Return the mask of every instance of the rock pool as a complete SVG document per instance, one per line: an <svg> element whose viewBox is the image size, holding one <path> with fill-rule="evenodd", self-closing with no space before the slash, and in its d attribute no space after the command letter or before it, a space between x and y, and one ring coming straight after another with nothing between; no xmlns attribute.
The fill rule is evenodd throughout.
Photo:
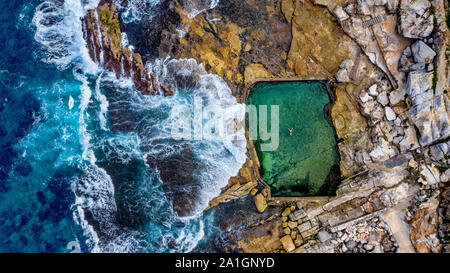
<svg viewBox="0 0 450 273"><path fill-rule="evenodd" d="M272 196L307 196L334 195L340 179L339 159L336 134L334 128L327 119L326 110L330 103L327 84L320 81L298 81L294 82L259 82L251 88L247 102L249 106L254 105L258 110L258 121L261 117L260 112L260 106L267 105L267 132L277 128L272 128L271 115L276 112L270 105L279 105L279 146L272 151L265 151L260 147L271 140L261 140L260 125L257 125L257 136L254 140L255 146L262 169L261 176L264 181L271 186ZM248 123L252 122L249 114L247 117Z"/></svg>

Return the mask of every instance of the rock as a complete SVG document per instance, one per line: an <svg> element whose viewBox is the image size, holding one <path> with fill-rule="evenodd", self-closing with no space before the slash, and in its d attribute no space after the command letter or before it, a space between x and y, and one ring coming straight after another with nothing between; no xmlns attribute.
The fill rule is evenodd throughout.
<svg viewBox="0 0 450 273"><path fill-rule="evenodd" d="M262 213L267 207L268 206L265 197L260 193L258 193L258 194L254 196L254 199L256 207L258 211L258 212Z"/></svg>
<svg viewBox="0 0 450 273"><path fill-rule="evenodd" d="M420 40L419 40L412 44L411 47L412 52L414 59L415 63L431 63L436 55L436 53L426 44Z"/></svg>
<svg viewBox="0 0 450 273"><path fill-rule="evenodd" d="M444 159L445 155L449 154L450 153L448 144L446 143L440 143L430 147L430 152L434 160L440 160Z"/></svg>
<svg viewBox="0 0 450 273"><path fill-rule="evenodd" d="M281 215L284 217L285 215L287 217L291 212L291 211L290 207L287 207L282 213Z"/></svg>
<svg viewBox="0 0 450 273"><path fill-rule="evenodd" d="M350 81L347 70L345 69L340 69L336 74L335 76L337 81L338 82L342 83L346 83Z"/></svg>
<svg viewBox="0 0 450 273"><path fill-rule="evenodd" d="M370 244L365 244L364 247L365 250L370 252L371 251L374 249L374 245L369 243Z"/></svg>
<svg viewBox="0 0 450 273"><path fill-rule="evenodd" d="M439 242L437 239L437 227L438 223L437 208L440 202L436 199L431 199L425 203L421 204L418 210L414 214L410 224L410 232L411 240L417 252L421 253L425 253L436 252Z"/></svg>
<svg viewBox="0 0 450 273"><path fill-rule="evenodd" d="M344 10L341 6L337 5L333 11L334 14L340 21L344 21L349 18L349 16Z"/></svg>
<svg viewBox="0 0 450 273"><path fill-rule="evenodd" d="M298 229L300 233L302 233L310 229L312 228L310 227L312 227L310 222L309 221L304 223L303 223L297 226L297 230Z"/></svg>
<svg viewBox="0 0 450 273"><path fill-rule="evenodd" d="M368 90L369 90L369 95L374 96L374 97L378 95L377 88L377 84L374 84L370 86Z"/></svg>
<svg viewBox="0 0 450 273"><path fill-rule="evenodd" d="M293 229L297 227L298 223L293 221L290 221L287 223L289 228Z"/></svg>
<svg viewBox="0 0 450 273"><path fill-rule="evenodd" d="M450 169L448 169L443 173L441 174L440 178L441 182L446 183L450 181Z"/></svg>
<svg viewBox="0 0 450 273"><path fill-rule="evenodd" d="M385 107L385 115L387 120L392 121L396 119L396 115L394 111L393 111L391 107Z"/></svg>
<svg viewBox="0 0 450 273"><path fill-rule="evenodd" d="M432 33L434 27L433 22L433 16L430 11L431 3L427 0L402 0L401 2L399 16L399 23L398 27L399 33L405 37L419 39L427 37Z"/></svg>
<svg viewBox="0 0 450 273"><path fill-rule="evenodd" d="M421 183L425 185L434 185L439 183L440 181L440 173L438 169L433 165L435 164L427 165L424 164L420 166L420 173L421 177L417 180Z"/></svg>
<svg viewBox="0 0 450 273"><path fill-rule="evenodd" d="M291 221L298 221L300 219L305 217L306 216L306 212L302 209L300 209L293 212L294 213L289 214L289 217Z"/></svg>
<svg viewBox="0 0 450 273"><path fill-rule="evenodd" d="M317 236L318 236L319 241L323 243L323 242L327 241L332 238L331 235L331 234L324 230L323 230L319 232Z"/></svg>
<svg viewBox="0 0 450 273"><path fill-rule="evenodd" d="M411 107L409 111L410 117L420 132L420 144L427 145L442 138L450 135L450 122L444 101L443 94L441 93L434 94L433 87L433 73L421 71L413 71L408 74L407 86L405 90L407 95L411 98Z"/></svg>
<svg viewBox="0 0 450 273"><path fill-rule="evenodd" d="M371 98L373 97L369 96L369 94L364 91L362 91L360 95L360 98L363 103L365 103L371 100L373 99Z"/></svg>
<svg viewBox="0 0 450 273"><path fill-rule="evenodd" d="M351 69L353 65L353 61L351 59L347 59L343 61L339 66L339 68L349 70Z"/></svg>
<svg viewBox="0 0 450 273"><path fill-rule="evenodd" d="M291 229L289 227L285 227L283 230L284 234L289 235L291 234Z"/></svg>
<svg viewBox="0 0 450 273"><path fill-rule="evenodd" d="M390 13L394 13L397 12L399 1L400 0L387 0L386 7Z"/></svg>
<svg viewBox="0 0 450 273"><path fill-rule="evenodd" d="M294 242L293 242L291 237L289 236L291 235L287 235L283 237L280 240L284 249L288 252L290 252L294 250L295 248Z"/></svg>
<svg viewBox="0 0 450 273"><path fill-rule="evenodd" d="M387 94L388 93L384 91L380 93L377 97L377 102L384 106L388 105L389 103L389 99Z"/></svg>

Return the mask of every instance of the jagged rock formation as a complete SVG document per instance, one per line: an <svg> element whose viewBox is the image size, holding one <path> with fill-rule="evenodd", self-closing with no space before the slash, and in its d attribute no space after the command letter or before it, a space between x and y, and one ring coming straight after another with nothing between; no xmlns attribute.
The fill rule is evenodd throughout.
<svg viewBox="0 0 450 273"><path fill-rule="evenodd" d="M132 51L129 47L124 47L122 43L122 38L118 14L115 5L108 0L101 0L96 10L89 10L83 20L85 33L85 38L92 60L108 70L115 73L117 78L123 77L132 78L137 89L145 95L155 95L162 94L166 96L174 95L175 89L162 84L158 85L156 77L154 73L149 73L146 69L140 54Z"/></svg>

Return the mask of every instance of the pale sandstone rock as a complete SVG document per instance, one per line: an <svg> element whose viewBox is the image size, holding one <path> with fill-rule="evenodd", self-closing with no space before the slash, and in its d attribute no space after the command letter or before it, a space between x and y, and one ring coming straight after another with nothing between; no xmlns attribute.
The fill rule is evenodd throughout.
<svg viewBox="0 0 450 273"><path fill-rule="evenodd" d="M254 199L256 207L258 211L258 212L262 213L267 207L268 206L265 197L260 193L258 193L258 194L254 196Z"/></svg>
<svg viewBox="0 0 450 273"><path fill-rule="evenodd" d="M295 247L294 243L290 235L283 236L280 240L284 249L288 252L294 251Z"/></svg>

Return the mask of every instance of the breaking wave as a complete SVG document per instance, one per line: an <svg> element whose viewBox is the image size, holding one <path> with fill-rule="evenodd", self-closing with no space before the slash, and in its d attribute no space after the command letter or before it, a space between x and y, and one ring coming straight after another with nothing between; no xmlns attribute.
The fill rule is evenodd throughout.
<svg viewBox="0 0 450 273"><path fill-rule="evenodd" d="M243 129L231 131L231 137L218 139L195 139L173 140L172 129L175 119L171 114L173 109L181 106L194 109L195 98L201 98L205 108L214 113L224 113L229 121L242 121L245 113L245 106L237 103L225 81L216 75L206 73L202 66L192 59L175 60L165 59L146 64L147 70L155 73L158 83L174 86L177 92L173 97L153 96L144 96L136 90L130 79L116 79L113 74L100 68L91 60L84 40L81 19L87 10L97 6L98 0L79 0L53 1L47 0L36 7L32 22L35 29L35 41L39 43L41 50L35 54L38 59L59 69L71 73L79 88L78 94L71 93L64 102L69 111L77 110L78 118L76 133L81 147L81 155L74 149L72 154L67 154L81 172L73 178L71 186L75 199L72 209L75 222L83 228L89 252L190 252L205 235L204 219L201 213L211 199L220 193L220 188L226 185L230 177L236 175L246 159L246 142ZM192 179L197 184L198 190L195 201L195 208L190 217L179 217L172 207L172 199L167 197L167 181L161 181L166 171L163 163L155 167L149 166L149 158L157 158L159 163L170 160L183 152L186 147L192 152ZM125 23L152 15L152 7L158 5L158 1L138 1L130 0L125 8L119 5ZM206 9L213 8L219 1L188 1L193 16Z"/></svg>

